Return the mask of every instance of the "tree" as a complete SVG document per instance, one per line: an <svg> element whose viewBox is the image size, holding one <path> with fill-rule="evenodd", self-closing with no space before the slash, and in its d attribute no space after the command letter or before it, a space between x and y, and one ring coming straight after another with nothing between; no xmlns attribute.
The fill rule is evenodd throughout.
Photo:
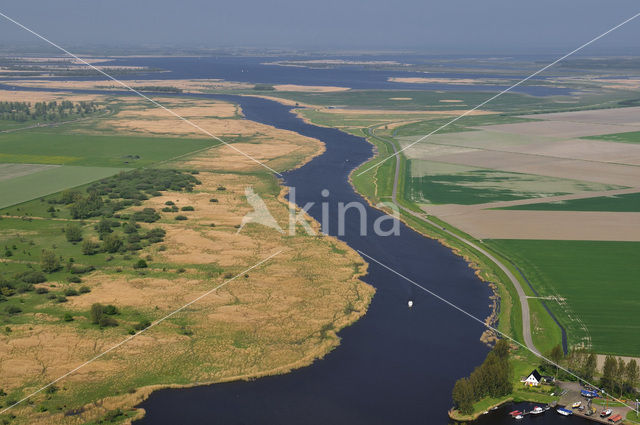
<svg viewBox="0 0 640 425"><path fill-rule="evenodd" d="M82 234L82 229L78 224L73 223L69 224L65 227L65 236L68 242L77 242L81 241L83 237Z"/></svg>
<svg viewBox="0 0 640 425"><path fill-rule="evenodd" d="M41 267L44 273L51 273L57 271L60 267L60 261L57 255L53 251L49 250L42 250L41 263Z"/></svg>
<svg viewBox="0 0 640 425"><path fill-rule="evenodd" d="M558 365L564 357L564 352L562 347L561 344L557 344L557 345L553 347L549 355L550 360L554 363L553 365L557 378L558 369Z"/></svg>
<svg viewBox="0 0 640 425"><path fill-rule="evenodd" d="M601 379L601 386L610 392L614 390L616 377L618 366L616 359L612 355L607 355L605 359L603 370L603 375Z"/></svg>
<svg viewBox="0 0 640 425"><path fill-rule="evenodd" d="M91 321L94 324L99 324L100 320L103 317L104 313L104 307L102 304L98 303L94 303L91 307L90 311L90 315Z"/></svg>
<svg viewBox="0 0 640 425"><path fill-rule="evenodd" d="M587 358L583 368L583 376L585 380L591 380L594 376L596 371L597 365L597 358L596 354L592 352Z"/></svg>
<svg viewBox="0 0 640 425"><path fill-rule="evenodd" d="M622 395L622 391L623 393L626 371L626 365L623 359L619 357L618 360L615 379L615 383L619 390L620 398Z"/></svg>
<svg viewBox="0 0 640 425"><path fill-rule="evenodd" d="M475 398L473 385L471 383L468 378L462 378L457 380L455 384L453 389L452 396L454 403L458 410L463 414L473 414L473 403Z"/></svg>
<svg viewBox="0 0 640 425"><path fill-rule="evenodd" d="M625 374L625 386L629 392L635 392L635 389L639 382L640 374L639 368L635 359L629 361L626 367Z"/></svg>

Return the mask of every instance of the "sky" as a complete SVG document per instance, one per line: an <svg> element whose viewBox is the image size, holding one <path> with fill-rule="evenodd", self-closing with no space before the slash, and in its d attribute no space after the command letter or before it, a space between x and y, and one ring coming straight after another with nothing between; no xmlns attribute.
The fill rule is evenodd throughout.
<svg viewBox="0 0 640 425"><path fill-rule="evenodd" d="M157 46L290 48L316 50L415 50L440 54L555 53L570 50L640 12L640 2L636 0L370 0L363 1L349 0L111 0L107 1L75 0L22 0L0 2L0 11L55 42L67 46L101 45L114 47ZM585 54L640 54L640 17L587 48ZM0 16L0 48L45 44Z"/></svg>

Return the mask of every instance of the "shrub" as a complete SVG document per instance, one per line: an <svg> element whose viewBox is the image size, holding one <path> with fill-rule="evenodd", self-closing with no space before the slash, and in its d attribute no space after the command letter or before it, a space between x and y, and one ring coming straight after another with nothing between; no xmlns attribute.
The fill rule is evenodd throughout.
<svg viewBox="0 0 640 425"><path fill-rule="evenodd" d="M95 324L99 324L100 319L104 316L104 306L99 303L95 303L91 306L90 311L90 318L92 323Z"/></svg>
<svg viewBox="0 0 640 425"><path fill-rule="evenodd" d="M69 288L65 290L64 293L65 296L78 296L79 294L77 290L72 288Z"/></svg>
<svg viewBox="0 0 640 425"><path fill-rule="evenodd" d="M98 323L100 327L113 327L118 326L118 322L113 318L111 317L103 316L99 321L99 323Z"/></svg>
<svg viewBox="0 0 640 425"><path fill-rule="evenodd" d="M50 291L47 288L43 287L37 287L35 290L36 293L39 294L46 294Z"/></svg>
<svg viewBox="0 0 640 425"><path fill-rule="evenodd" d="M167 201L166 200L165 205L170 206L172 206L176 204L172 201Z"/></svg>
<svg viewBox="0 0 640 425"><path fill-rule="evenodd" d="M109 234L104 236L103 243L103 250L109 253L114 253L120 250L123 245L121 238L117 235Z"/></svg>
<svg viewBox="0 0 640 425"><path fill-rule="evenodd" d="M70 268L70 272L73 274L84 274L92 271L95 270L95 267L91 265L84 265L86 266L80 265L75 265Z"/></svg>
<svg viewBox="0 0 640 425"><path fill-rule="evenodd" d="M66 297L62 295L61 295L59 296L58 296L56 300L57 300L58 303L63 303L68 301Z"/></svg>
<svg viewBox="0 0 640 425"><path fill-rule="evenodd" d="M161 216L152 208L145 208L141 211L135 211L132 217L137 221L141 221L147 223L151 223L157 221Z"/></svg>
<svg viewBox="0 0 640 425"><path fill-rule="evenodd" d="M5 312L11 315L17 314L22 312L22 309L18 306L10 305L12 306L8 306L5 308Z"/></svg>
<svg viewBox="0 0 640 425"><path fill-rule="evenodd" d="M226 191L226 187L222 186L218 186L216 190L219 191Z"/></svg>
<svg viewBox="0 0 640 425"><path fill-rule="evenodd" d="M73 283L81 283L82 281L80 277L76 276L71 276L68 278L68 282Z"/></svg>
<svg viewBox="0 0 640 425"><path fill-rule="evenodd" d="M119 313L119 312L116 306L112 305L109 304L109 305L104 306L103 310L104 314L110 315L114 315Z"/></svg>
<svg viewBox="0 0 640 425"><path fill-rule="evenodd" d="M80 287L78 291L79 291L80 294L83 294L91 292L90 288L88 286L84 285Z"/></svg>
<svg viewBox="0 0 640 425"><path fill-rule="evenodd" d="M182 221L189 219L186 216L182 215L177 215L175 218L175 220Z"/></svg>
<svg viewBox="0 0 640 425"><path fill-rule="evenodd" d="M82 245L82 253L85 255L92 255L96 254L99 250L100 246L98 242L94 240L85 240Z"/></svg>
<svg viewBox="0 0 640 425"><path fill-rule="evenodd" d="M81 241L83 237L82 234L82 229L79 225L74 223L71 223L66 226L64 230L67 241L72 242L77 242Z"/></svg>
<svg viewBox="0 0 640 425"><path fill-rule="evenodd" d="M26 283L33 283L31 284L41 283L45 282L47 280L45 275L41 272L37 271L29 271L21 274L19 278L21 280Z"/></svg>
<svg viewBox="0 0 640 425"><path fill-rule="evenodd" d="M74 320L73 316L69 313L65 313L63 319L64 321L69 322L73 321Z"/></svg>
<svg viewBox="0 0 640 425"><path fill-rule="evenodd" d="M149 327L151 324L151 322L147 320L141 320L141 321L137 323L133 326L135 330L142 330Z"/></svg>
<svg viewBox="0 0 640 425"><path fill-rule="evenodd" d="M208 201L212 203L217 203L218 201L218 199L214 198L212 198Z"/></svg>
<svg viewBox="0 0 640 425"><path fill-rule="evenodd" d="M193 206L185 206L181 208L181 211L193 211L195 210Z"/></svg>
<svg viewBox="0 0 640 425"><path fill-rule="evenodd" d="M147 262L143 259L139 259L134 265L134 269L138 269L147 268L148 266Z"/></svg>

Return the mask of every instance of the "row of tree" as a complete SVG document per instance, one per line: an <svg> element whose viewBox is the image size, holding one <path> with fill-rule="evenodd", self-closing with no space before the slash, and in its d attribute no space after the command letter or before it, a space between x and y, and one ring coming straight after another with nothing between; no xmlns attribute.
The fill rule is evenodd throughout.
<svg viewBox="0 0 640 425"><path fill-rule="evenodd" d="M624 394L635 396L637 393L637 387L639 383L640 375L640 371L636 360L632 359L627 363L621 358L616 358L610 355L605 358L602 377L600 383L601 387L611 394L617 394L621 396Z"/></svg>
<svg viewBox="0 0 640 425"><path fill-rule="evenodd" d="M513 390L513 383L511 377L512 373L512 369L509 358L509 347L506 340L499 340L495 347L491 350L482 364L474 370L468 378L461 378L455 383L452 394L453 401L456 409L463 414L469 414L473 413L473 403L485 397L501 397L510 394Z"/></svg>
<svg viewBox="0 0 640 425"><path fill-rule="evenodd" d="M69 117L73 115L83 117L96 111L99 107L93 102L87 101L73 102L65 100L60 102L55 101L45 102L37 102L33 105L29 102L0 102L0 119L21 122L32 120L55 121Z"/></svg>
<svg viewBox="0 0 640 425"><path fill-rule="evenodd" d="M597 373L597 354L580 348L572 350L565 356L561 346L558 345L551 350L548 356L552 363L548 362L540 367L544 370L553 369L558 377L569 380L575 380L573 374L588 382L592 382ZM626 362L622 358L618 358L608 355L605 360L600 381L600 387L612 394L627 394L632 396L636 395L638 386L640 381L640 369L636 361L632 359ZM567 373L556 365L566 365L566 367L572 374Z"/></svg>

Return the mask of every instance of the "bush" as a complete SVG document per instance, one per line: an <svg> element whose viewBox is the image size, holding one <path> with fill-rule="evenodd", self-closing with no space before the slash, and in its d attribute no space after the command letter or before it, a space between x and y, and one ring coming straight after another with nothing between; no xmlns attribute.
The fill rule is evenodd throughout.
<svg viewBox="0 0 640 425"><path fill-rule="evenodd" d="M30 272L25 272L20 275L19 279L26 283L33 283L31 284L41 283L45 282L47 280L45 275L41 272L37 271L28 271Z"/></svg>
<svg viewBox="0 0 640 425"><path fill-rule="evenodd" d="M85 240L82 245L82 253L85 255L93 255L99 252L100 246L98 242L94 240Z"/></svg>
<svg viewBox="0 0 640 425"><path fill-rule="evenodd" d="M120 250L123 245L121 238L118 235L108 234L104 236L103 242L103 247L104 251L110 253L114 253Z"/></svg>
<svg viewBox="0 0 640 425"><path fill-rule="evenodd" d="M81 283L82 281L80 277L76 276L71 276L68 278L68 282L73 283Z"/></svg>
<svg viewBox="0 0 640 425"><path fill-rule="evenodd" d="M98 323L100 327L113 327L118 326L118 322L113 318L111 317L103 316L99 321Z"/></svg>
<svg viewBox="0 0 640 425"><path fill-rule="evenodd" d="M66 322L70 322L74 320L73 316L69 313L65 313L63 319Z"/></svg>
<svg viewBox="0 0 640 425"><path fill-rule="evenodd" d="M181 211L193 211L195 210L193 206L185 206L181 208Z"/></svg>
<svg viewBox="0 0 640 425"><path fill-rule="evenodd" d="M83 294L91 292L90 288L88 286L84 285L80 287L78 291L79 291L80 294Z"/></svg>
<svg viewBox="0 0 640 425"><path fill-rule="evenodd" d="M214 198L212 198L208 201L212 203L217 203L218 201L218 199Z"/></svg>
<svg viewBox="0 0 640 425"><path fill-rule="evenodd" d="M186 216L182 215L177 215L175 218L175 220L182 221L184 221L188 219Z"/></svg>
<svg viewBox="0 0 640 425"><path fill-rule="evenodd" d="M56 299L58 303L64 303L68 301L66 297L62 295L61 295L56 298Z"/></svg>
<svg viewBox="0 0 640 425"><path fill-rule="evenodd" d="M161 217L153 208L145 208L141 211L136 211L133 215L133 219L137 221L141 221L147 223L151 223L156 221Z"/></svg>
<svg viewBox="0 0 640 425"><path fill-rule="evenodd" d="M143 259L139 259L134 265L134 269L138 269L147 268L148 266L147 262Z"/></svg>
<svg viewBox="0 0 640 425"><path fill-rule="evenodd" d="M113 305L105 305L103 309L104 314L110 315L114 315L119 313L118 308Z"/></svg>
<svg viewBox="0 0 640 425"><path fill-rule="evenodd" d="M70 268L70 273L75 274L84 274L92 271L95 270L95 267L91 265L85 265L87 266L79 265L75 265Z"/></svg>
<svg viewBox="0 0 640 425"><path fill-rule="evenodd" d="M139 331L149 327L151 324L151 322L147 320L141 320L141 321L137 323L134 325L134 329Z"/></svg>
<svg viewBox="0 0 640 425"><path fill-rule="evenodd" d="M82 240L83 238L82 233L82 229L79 225L74 223L70 223L65 227L64 231L67 241L72 242L78 242Z"/></svg>
<svg viewBox="0 0 640 425"><path fill-rule="evenodd" d="M104 315L104 306L99 303L95 303L91 306L90 311L90 318L92 323L95 324L99 324L100 318L101 320Z"/></svg>
<svg viewBox="0 0 640 425"><path fill-rule="evenodd" d="M65 296L78 296L79 294L77 290L72 288L69 288L65 290L64 293Z"/></svg>
<svg viewBox="0 0 640 425"><path fill-rule="evenodd" d="M46 288L42 287L37 287L35 290L36 293L39 294L46 294L50 291Z"/></svg>
<svg viewBox="0 0 640 425"><path fill-rule="evenodd" d="M22 309L18 306L10 305L12 306L8 306L5 308L5 312L11 315L17 314L22 312Z"/></svg>
<svg viewBox="0 0 640 425"><path fill-rule="evenodd" d="M166 200L165 205L169 206L173 206L176 204L172 201L167 201Z"/></svg>

